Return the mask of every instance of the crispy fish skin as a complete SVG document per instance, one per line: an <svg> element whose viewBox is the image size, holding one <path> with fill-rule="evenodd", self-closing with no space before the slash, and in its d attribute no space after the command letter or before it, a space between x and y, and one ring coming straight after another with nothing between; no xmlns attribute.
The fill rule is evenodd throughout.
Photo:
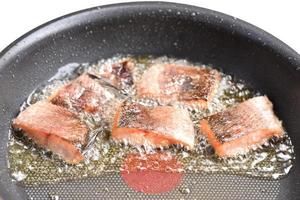
<svg viewBox="0 0 300 200"><path fill-rule="evenodd" d="M284 131L281 123L275 115L273 111L273 106L269 99L265 96L261 96L252 98L222 112L210 116L205 118L200 121L200 130L206 137L208 141L214 148L217 155L221 157L229 157L245 153L250 149L256 146L261 145L267 141L272 137L279 137L283 135Z"/></svg>
<svg viewBox="0 0 300 200"><path fill-rule="evenodd" d="M196 104L202 108L206 108L211 101L217 91L221 78L220 73L216 70L208 68L199 67L193 66L187 66L171 64L158 64L151 67L143 74L141 79L137 86L137 96L142 97L147 97L160 99L172 102L173 101L180 101L186 104Z"/></svg>
<svg viewBox="0 0 300 200"><path fill-rule="evenodd" d="M112 132L112 138L117 141L126 141L131 144L138 145L148 145L154 147L167 147L174 144L181 145L189 149L193 149L194 145L194 126L187 111L169 106L160 106L153 108L149 108L136 103L128 105L122 105L118 110L115 116Z"/></svg>
<svg viewBox="0 0 300 200"><path fill-rule="evenodd" d="M99 70L92 70L90 73L100 78L102 78L107 82L115 87L119 89L123 88L126 85L130 86L134 84L132 73L133 69L135 66L135 64L133 60L128 58L128 59L118 61L111 64L106 64L102 66L99 67Z"/></svg>
<svg viewBox="0 0 300 200"><path fill-rule="evenodd" d="M54 94L50 96L49 101L56 105L62 106L68 108L74 108L78 111L84 111L88 113L92 113L93 114L102 111L102 105L109 101L112 97L109 96L106 91L101 84L92 78L87 74L83 74L76 79L72 81L68 84L58 89Z"/></svg>
<svg viewBox="0 0 300 200"><path fill-rule="evenodd" d="M75 164L81 162L84 158L79 149L75 145L75 143L85 145L87 141L88 134L88 130L85 124L80 121L75 114L62 107L54 105L48 102L37 102L29 107L25 110L20 113L17 118L13 120L13 127L23 130L28 137L32 138L34 142L46 148L59 155L62 159L71 164Z"/></svg>

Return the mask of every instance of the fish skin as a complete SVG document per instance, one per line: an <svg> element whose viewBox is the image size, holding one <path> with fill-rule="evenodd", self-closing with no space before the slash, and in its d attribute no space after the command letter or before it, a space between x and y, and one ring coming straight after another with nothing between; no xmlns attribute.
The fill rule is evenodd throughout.
<svg viewBox="0 0 300 200"><path fill-rule="evenodd" d="M200 130L206 137L208 141L214 148L217 155L221 157L229 157L245 153L250 149L256 146L261 145L266 142L272 137L278 137L282 136L284 132L281 121L276 117L273 111L273 106L269 99L265 96L258 97L255 97L248 100L226 110L207 117L200 120Z"/></svg>
<svg viewBox="0 0 300 200"><path fill-rule="evenodd" d="M97 77L102 79L113 86L119 89L121 89L125 86L130 86L134 84L133 75L132 73L135 66L135 64L133 60L129 58L115 62L111 64L105 64L101 66L99 66L98 70L92 69L88 72L90 73Z"/></svg>
<svg viewBox="0 0 300 200"><path fill-rule="evenodd" d="M194 66L187 66L171 64L156 64L151 67L143 74L141 79L137 85L137 96L142 98L147 97L160 99L168 102L179 101L189 105L192 104L196 104L202 108L207 108L216 93L221 79L221 75L218 71L213 69Z"/></svg>
<svg viewBox="0 0 300 200"><path fill-rule="evenodd" d="M88 74L83 74L74 80L58 89L49 97L49 101L50 101L54 104L68 108L74 108L78 111L84 111L89 113L93 113L100 112L102 107L101 108L101 104L102 94L104 89L98 82L90 78Z"/></svg>

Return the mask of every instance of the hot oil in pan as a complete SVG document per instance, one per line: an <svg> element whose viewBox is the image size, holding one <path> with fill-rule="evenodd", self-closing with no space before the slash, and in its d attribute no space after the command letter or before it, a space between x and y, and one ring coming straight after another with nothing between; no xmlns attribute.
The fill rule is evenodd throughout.
<svg viewBox="0 0 300 200"><path fill-rule="evenodd" d="M39 148L21 133L12 131L10 135L9 150L9 166L12 177L16 180L28 185L37 184L62 180L95 176L99 176L108 172L118 172L124 168L121 168L124 158L130 153L152 153L157 150L133 147L114 143L109 137L111 123L102 123L101 117L96 115L87 115L81 112L81 118L86 122L90 129L90 144L85 150L85 162L77 165L69 165L60 160L50 152L44 149ZM251 151L245 155L234 158L230 158L222 159L215 156L212 148L201 134L197 134L197 144L195 150L191 151L187 151L179 148L174 148L164 149L163 151L177 158L182 164L182 169L175 169L187 172L205 172L210 173L221 172L258 177L266 177L275 179L280 178L287 174L292 166L294 158L294 152L290 139L286 133L281 139L272 139L260 147ZM198 122L201 118L243 101L256 95L242 84L235 81L231 76L223 74L221 84L218 93L214 99L212 105L208 110L202 111L196 108L185 107L189 111L197 131ZM102 60L93 64L70 64L60 69L58 74L57 74L45 84L41 86L31 94L21 109L39 100L46 99L55 89L73 79L83 72L90 71L97 72L105 64L110 64L124 58L120 57L116 57L106 60ZM147 57L130 58L136 63L136 67L134 71L134 79L138 80L145 69L154 63L182 63L186 65L191 64L184 60L177 60L164 57L157 58ZM121 91L113 90L116 101L121 101L126 96L134 97L135 86L125 88ZM164 104L163 102L157 102L151 99L144 99L134 100L132 101L141 101L142 103L151 105ZM184 107L184 106L179 104L174 106Z"/></svg>

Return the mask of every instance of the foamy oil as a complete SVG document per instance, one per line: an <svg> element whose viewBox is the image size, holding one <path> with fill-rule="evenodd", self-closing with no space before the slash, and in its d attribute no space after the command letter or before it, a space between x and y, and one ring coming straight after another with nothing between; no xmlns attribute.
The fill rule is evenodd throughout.
<svg viewBox="0 0 300 200"><path fill-rule="evenodd" d="M109 172L120 172L123 168L122 164L128 154L137 153L142 154L162 151L175 157L182 165L181 169L174 169L190 173L227 173L251 176L261 178L277 179L286 176L293 164L294 156L293 146L286 132L281 138L273 138L264 144L253 149L244 155L240 155L233 158L221 158L215 155L213 149L199 130L199 120L204 117L228 108L259 94L249 89L241 81L237 81L231 76L222 73L222 79L218 90L209 108L205 110L192 106L183 105L179 103L174 103L173 106L177 106L189 111L192 120L197 131L196 146L194 150L190 151L174 146L166 149L154 149L146 147L135 147L128 144L118 144L111 140L110 136L110 132L113 115L112 105L117 104L125 100L136 101L151 106L163 105L167 103L160 100L148 99L136 99L135 94L136 85L116 89L107 85L108 96L113 104L104 105L109 112L105 113L92 115L84 113L80 113L81 119L85 121L89 128L89 145L83 148L83 153L85 157L85 161L76 165L69 165L47 150L39 147L30 139L25 136L21 131L11 130L9 144L9 166L13 179L21 183L28 185L45 183L49 183L57 181L88 177L100 176ZM93 63L78 64L73 63L60 68L59 72L48 81L42 84L34 91L29 96L22 106L20 110L24 109L28 106L38 101L46 99L59 87L69 82L84 72L91 72L96 73L105 65L109 65L122 60L130 59L136 64L133 73L134 82L138 81L145 70L147 70L151 65L159 63L169 63L187 65L194 65L186 60L181 60L165 57L155 58L151 56L135 57L130 56L128 57L117 56L110 59L103 59ZM202 67L211 67L209 66L199 65Z"/></svg>

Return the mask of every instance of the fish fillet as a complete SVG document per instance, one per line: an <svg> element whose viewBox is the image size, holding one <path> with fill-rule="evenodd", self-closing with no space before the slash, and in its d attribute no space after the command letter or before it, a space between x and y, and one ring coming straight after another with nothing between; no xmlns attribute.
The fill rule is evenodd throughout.
<svg viewBox="0 0 300 200"><path fill-rule="evenodd" d="M141 79L137 86L137 95L140 97L147 97L161 99L168 102L178 101L182 102L186 104L196 104L202 108L207 108L208 105L212 100L217 90L221 77L218 71L213 69L190 66L186 66L170 64L158 64L151 67L143 74Z"/></svg>
<svg viewBox="0 0 300 200"><path fill-rule="evenodd" d="M250 99L224 111L205 118L200 121L200 128L202 132L206 137L209 143L214 147L216 154L222 157L227 157L245 153L250 149L254 147L262 144L272 137L281 137L284 131L281 123L275 115L273 111L273 105L266 96L261 96L259 97L255 97Z"/></svg>
<svg viewBox="0 0 300 200"><path fill-rule="evenodd" d="M90 70L90 73L98 77L103 79L110 84L119 89L121 89L125 87L125 86L129 86L133 85L134 81L133 80L132 71L135 65L135 63L130 59L126 59L118 62L115 62L111 64L107 64L100 66L96 69Z"/></svg>
<svg viewBox="0 0 300 200"><path fill-rule="evenodd" d="M46 102L37 102L29 107L18 115L16 119L13 120L13 127L23 130L26 135L39 145L50 150L59 156L67 162L73 164L77 163L83 160L84 158L79 149L74 144L79 144L84 145L87 143L88 131L86 125L79 120L75 114L62 107L54 105L50 103Z"/></svg>
<svg viewBox="0 0 300 200"><path fill-rule="evenodd" d="M92 113L92 114L104 112L106 113L112 111L108 108L104 109L105 106L109 105L116 100L115 95L110 91L102 85L101 85L99 81L92 78L87 74L83 74L76 79L72 81L68 84L58 89L49 99L53 104L59 105L68 108L75 108L76 111L84 111L88 113Z"/></svg>
<svg viewBox="0 0 300 200"><path fill-rule="evenodd" d="M150 108L137 103L129 104L125 104L120 107L115 117L112 132L112 138L117 141L124 141L136 145L148 145L154 147L166 147L175 144L181 145L191 150L194 146L194 127L188 112L184 110L168 106L159 106L154 108Z"/></svg>

